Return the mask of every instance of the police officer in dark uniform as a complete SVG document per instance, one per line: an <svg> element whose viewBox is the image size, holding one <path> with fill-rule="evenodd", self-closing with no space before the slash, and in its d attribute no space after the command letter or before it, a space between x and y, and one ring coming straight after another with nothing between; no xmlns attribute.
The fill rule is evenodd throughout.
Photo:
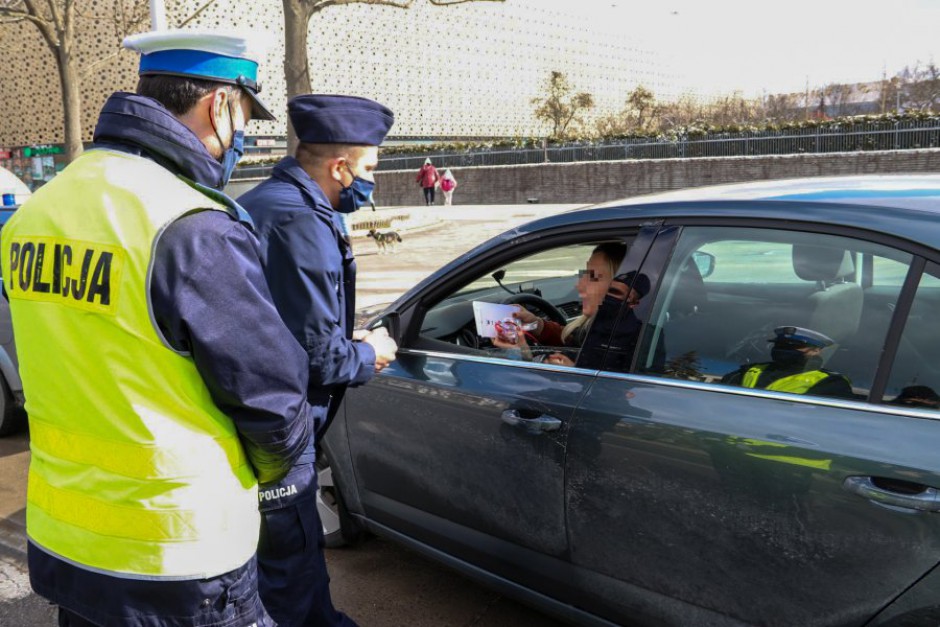
<svg viewBox="0 0 940 627"><path fill-rule="evenodd" d="M248 53L246 39L228 34L175 31L139 34L124 43L142 54L137 94L117 92L106 101L94 133L95 144L22 207L3 230L3 261L5 273L26 260L25 250L35 250L35 281L8 285L31 426L32 452L27 517L29 573L34 591L60 606L60 627L131 625L142 627L273 627L258 597L255 553L260 524L256 484L283 478L306 447L317 425L305 397L308 378L305 355L278 315L263 275L259 248L246 213L220 192L240 155L244 126L250 118L273 119L256 95L257 56Z"/></svg>
<svg viewBox="0 0 940 627"><path fill-rule="evenodd" d="M723 377L721 383L775 391L833 397L852 398L853 394L850 381L844 375L821 368L822 362L820 355L824 349L834 345L833 340L821 333L812 330L794 326L782 326L774 329L775 337L767 340L774 343L771 350L771 362L745 365Z"/></svg>
<svg viewBox="0 0 940 627"><path fill-rule="evenodd" d="M394 121L392 111L369 99L332 95L306 95L292 98L287 109L301 143L295 157L284 158L274 169L272 177L238 199L254 220L262 249L265 274L279 312L308 357L309 375L308 401L315 415L325 423L348 385L362 385L394 359L397 346L382 328L352 340L355 288L355 262L342 217L370 203L379 148ZM282 627L354 625L353 621L333 608L324 558L322 529L316 505L315 438L311 437L306 451L286 479L272 486L261 486L262 535L259 547L260 593L266 608Z"/></svg>

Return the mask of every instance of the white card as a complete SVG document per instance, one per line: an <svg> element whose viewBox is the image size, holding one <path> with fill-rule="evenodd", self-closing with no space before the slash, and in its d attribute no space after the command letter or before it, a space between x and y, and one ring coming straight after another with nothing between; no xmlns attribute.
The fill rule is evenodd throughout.
<svg viewBox="0 0 940 627"><path fill-rule="evenodd" d="M493 338L497 337L497 332L495 327L495 323L506 319L513 319L513 313L519 310L519 305L490 303L481 301L472 301L477 334L482 337L489 338Z"/></svg>

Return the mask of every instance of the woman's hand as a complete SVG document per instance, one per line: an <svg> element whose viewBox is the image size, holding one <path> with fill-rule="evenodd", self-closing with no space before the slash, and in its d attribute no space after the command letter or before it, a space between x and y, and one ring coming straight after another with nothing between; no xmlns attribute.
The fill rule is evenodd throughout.
<svg viewBox="0 0 940 627"><path fill-rule="evenodd" d="M575 366L575 362L567 356L563 354L559 353L554 353L549 355L545 359L544 363L556 365L561 365L571 367Z"/></svg>
<svg viewBox="0 0 940 627"><path fill-rule="evenodd" d="M498 322L496 326L497 333L496 337L492 338L492 343L495 347L506 350L510 359L521 359L527 361L532 361L532 353L526 340L525 333L512 322L507 322L505 327Z"/></svg>
<svg viewBox="0 0 940 627"><path fill-rule="evenodd" d="M538 337L541 333L544 327L544 320L523 307L518 305L517 306L517 310L513 313L513 317L520 321L520 325L527 325L535 322L538 326L530 332L535 336Z"/></svg>
<svg viewBox="0 0 940 627"><path fill-rule="evenodd" d="M516 348L521 348L528 349L528 345L523 332L519 331L515 339L516 340L511 340L501 333L498 333L496 337L492 338L492 342L494 346L505 349Z"/></svg>

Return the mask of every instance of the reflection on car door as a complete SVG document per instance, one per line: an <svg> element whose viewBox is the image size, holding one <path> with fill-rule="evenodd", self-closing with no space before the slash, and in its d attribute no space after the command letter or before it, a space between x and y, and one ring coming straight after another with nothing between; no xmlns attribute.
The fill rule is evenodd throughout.
<svg viewBox="0 0 940 627"><path fill-rule="evenodd" d="M660 373L643 370L644 356L639 355L632 373L601 372L571 424L567 470L567 506L572 562L599 572L595 587L604 591L611 614L634 615L653 624L748 623L767 625L862 624L940 562L940 518L919 508L932 488L940 488L940 463L936 455L937 422L859 400L846 400L732 387L707 374L708 368L728 358L731 346L717 352L714 333L683 333L676 323L699 324L692 316L668 315L668 302L691 248L681 246L691 231L662 244L672 255L665 269L656 266L656 247L643 271L659 285L646 328L658 328L670 360ZM877 364L891 322L881 313L862 310L857 333L845 333L841 345L862 364ZM910 261L910 255L843 242L850 262L871 255ZM746 286L719 290L725 326L747 334L731 313L726 299ZM773 288L762 284L756 296L742 295L741 310L751 326L755 310L747 305L761 302ZM853 263L839 282L868 285L855 270L875 264ZM859 372L852 381L857 393L875 379L875 372ZM706 315L711 295L705 285L695 311ZM796 236L794 246L828 247L830 240L805 242ZM747 232L735 238L737 251L746 249ZM896 293L899 312L909 295ZM697 341L701 343L678 348L677 341ZM781 233L775 242L788 242L788 235ZM832 326L845 332L844 320Z"/></svg>
<svg viewBox="0 0 940 627"><path fill-rule="evenodd" d="M506 573L502 560L514 551L507 542L527 548L537 554L562 558L568 552L563 499L564 463L569 419L592 379L590 371L559 370L518 362L403 349L395 363L367 386L346 397L350 447L365 512L371 519L447 549L474 564L483 561L493 570ZM534 571L545 565L532 562ZM526 574L519 573L517 580L523 582Z"/></svg>
<svg viewBox="0 0 940 627"><path fill-rule="evenodd" d="M563 367L511 358L511 351L449 343L430 333L449 326L437 318L434 325L423 326L433 312L451 311L463 306L472 325L472 301L455 297L452 289L445 298L415 306L419 313L402 315L420 330L405 339L396 361L371 383L346 396L346 426L362 504L368 518L523 585L573 605L579 605L578 586L571 586L568 537L564 503L565 465L570 420L598 371L591 367ZM533 241L528 249L507 246L504 254L519 283L548 296L547 285L562 298L575 298L578 272L591 254L598 235L567 234L556 244ZM653 240L656 228L631 243L628 257L641 259ZM566 271L564 290L541 281L536 287L523 279L521 269L554 282ZM451 281L462 288L488 284L477 277L467 276ZM505 287L493 285L497 292L486 293L491 300L501 298ZM610 229L597 230L602 241L611 241ZM552 300L552 306L579 304Z"/></svg>

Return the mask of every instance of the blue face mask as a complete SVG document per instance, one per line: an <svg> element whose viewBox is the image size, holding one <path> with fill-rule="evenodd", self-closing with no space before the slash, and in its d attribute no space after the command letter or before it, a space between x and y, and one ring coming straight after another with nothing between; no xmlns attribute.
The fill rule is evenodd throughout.
<svg viewBox="0 0 940 627"><path fill-rule="evenodd" d="M227 185L238 162L242 157L244 153L244 130L234 130L233 137L231 146L225 150L220 161L223 171L219 189L220 191ZM231 127L234 128L234 117L232 113L231 107L229 107L230 123ZM218 134L216 130L217 139Z"/></svg>
<svg viewBox="0 0 940 627"><path fill-rule="evenodd" d="M221 187L224 188L228 183L237 163L242 157L244 153L244 130L236 130L234 133L232 144L223 154L221 163L223 170Z"/></svg>
<svg viewBox="0 0 940 627"><path fill-rule="evenodd" d="M335 209L341 213L351 213L359 209L364 206L372 203L372 194L375 186L374 182L356 176L347 164L347 169L353 177L352 183L347 187L343 187L340 193L339 200L339 206Z"/></svg>

